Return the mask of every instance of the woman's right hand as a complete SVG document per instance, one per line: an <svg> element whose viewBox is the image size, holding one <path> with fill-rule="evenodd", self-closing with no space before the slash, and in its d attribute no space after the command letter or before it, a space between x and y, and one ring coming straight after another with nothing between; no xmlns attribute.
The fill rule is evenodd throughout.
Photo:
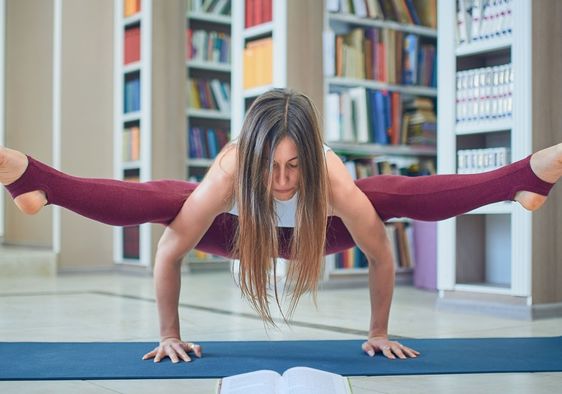
<svg viewBox="0 0 562 394"><path fill-rule="evenodd" d="M177 363L181 359L186 362L190 362L191 359L188 353L193 352L199 359L202 355L201 346L190 342L184 342L177 338L166 338L161 340L160 344L150 352L143 356L142 360L154 359L154 362L160 362L163 358L169 357L173 363Z"/></svg>

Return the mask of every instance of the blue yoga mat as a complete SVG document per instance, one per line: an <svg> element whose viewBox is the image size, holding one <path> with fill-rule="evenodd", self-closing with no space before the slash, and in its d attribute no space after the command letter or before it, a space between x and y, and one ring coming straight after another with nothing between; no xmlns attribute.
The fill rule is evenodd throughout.
<svg viewBox="0 0 562 394"><path fill-rule="evenodd" d="M562 337L530 338L429 339L400 339L402 343L421 352L419 358L403 360L390 360L378 354L372 359L361 351L362 340L201 342L204 356L200 359L194 357L192 362L173 364L167 359L159 363L141 360L142 355L153 348L157 344L142 342L96 343L20 342L0 342L0 380L69 380L195 378L218 378L263 369L272 369L281 373L292 366L306 366L349 376L484 373L515 372L545 372L562 371Z"/></svg>

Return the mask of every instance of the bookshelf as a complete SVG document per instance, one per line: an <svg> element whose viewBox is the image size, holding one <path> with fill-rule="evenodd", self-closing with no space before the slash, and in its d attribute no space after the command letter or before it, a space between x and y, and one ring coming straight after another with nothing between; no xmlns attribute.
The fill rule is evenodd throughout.
<svg viewBox="0 0 562 394"><path fill-rule="evenodd" d="M115 71L115 107L114 132L115 136L114 153L114 175L116 179L140 182L151 180L151 152L150 148L151 140L150 98L151 80L151 46L152 2L148 0L119 0L115 3ZM130 264L148 267L151 259L150 238L150 225L114 228L114 262L121 264Z"/></svg>
<svg viewBox="0 0 562 394"><path fill-rule="evenodd" d="M460 2L468 8L459 10L454 2L440 0L438 4L439 74L438 148L439 162L438 173L449 173L485 170L474 165L487 161L493 165L501 157L501 163L516 161L535 151L561 141L560 121L553 111L560 99L560 82L552 79L560 66L560 48L549 46L551 39L561 34L556 22L562 11L559 3L554 1L534 2L530 0L491 2L483 9L477 8L481 2ZM561 263L556 238L560 236L555 224L560 217L557 193L554 189L545 207L531 214L515 203L505 202L490 205L438 224L438 305L444 308L462 308L525 319L562 315L562 295L559 290ZM553 64L548 59L556 59Z"/></svg>
<svg viewBox="0 0 562 394"><path fill-rule="evenodd" d="M232 2L232 91L231 138L235 139L239 133L247 110L256 97L272 88L291 88L307 94L318 108L322 108L323 97L321 72L322 66L322 14L321 10L322 2L318 1L286 0L241 0ZM277 273L284 277L285 265L283 259L279 259ZM247 80L249 74L257 74L254 79ZM247 4L254 4L251 9ZM233 269L237 270L236 261ZM251 65L253 70L248 72Z"/></svg>
<svg viewBox="0 0 562 394"><path fill-rule="evenodd" d="M325 0L323 14L323 74L325 139L327 144L343 159L354 177L359 177L387 173L384 168L399 166L391 173L413 175L408 169L416 163L427 172L434 168L437 152L435 137L435 114L437 95L434 73L437 32L435 25L436 10L427 2L422 16L421 8L408 9L406 5L375 1L357 2ZM388 235L394 248L397 283L412 283L415 260L413 231L415 223L408 220L393 220L386 224ZM367 282L367 262L357 247L343 253L327 257L324 286L348 286ZM404 114L419 111L415 107L408 109L409 102L421 97L429 104L433 113L432 130L424 131L432 137L420 144L409 137L410 127ZM388 121L382 121L382 114L388 112Z"/></svg>
<svg viewBox="0 0 562 394"><path fill-rule="evenodd" d="M114 175L116 179L140 182L166 178L185 179L185 154L186 150L185 121L185 88L180 84L169 84L170 80L185 80L185 5L184 1L154 2L150 0L115 0L114 7ZM162 226L143 223L142 225L114 229L113 244L114 262L120 266L135 267L150 271L153 256Z"/></svg>
<svg viewBox="0 0 562 394"><path fill-rule="evenodd" d="M231 0L220 1L211 3L200 0L186 0L186 30L185 34L186 44L185 58L187 103L185 111L187 130L186 175L188 180L200 182L220 150L230 139L231 105L231 33L232 27ZM207 269L228 268L230 260L192 250L185 258L186 268L191 271Z"/></svg>
<svg viewBox="0 0 562 394"><path fill-rule="evenodd" d="M322 28L321 2L290 0L258 0L254 1L242 0L232 3L232 119L231 124L232 138L236 137L242 125L246 111L253 100L262 93L272 88L292 88L303 92L309 96L320 109L322 104L322 77L319 71L321 67L321 37L319 33ZM252 69L258 76L245 81L251 73L248 65L252 65ZM253 4L254 8L247 7L248 4ZM261 59L255 63L256 56Z"/></svg>

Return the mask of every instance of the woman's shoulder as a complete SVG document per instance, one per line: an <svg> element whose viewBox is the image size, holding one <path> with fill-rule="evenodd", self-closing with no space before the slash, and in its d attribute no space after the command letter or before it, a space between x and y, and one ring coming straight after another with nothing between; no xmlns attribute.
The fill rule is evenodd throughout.
<svg viewBox="0 0 562 394"><path fill-rule="evenodd" d="M220 170L227 176L233 179L235 174L236 169L237 157L237 145L234 143L228 143L220 152L217 156L214 162L213 166L215 166Z"/></svg>

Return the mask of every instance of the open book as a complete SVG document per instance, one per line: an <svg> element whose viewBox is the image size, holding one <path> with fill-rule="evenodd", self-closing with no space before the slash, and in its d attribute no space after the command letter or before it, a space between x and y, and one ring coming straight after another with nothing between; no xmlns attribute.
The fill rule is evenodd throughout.
<svg viewBox="0 0 562 394"><path fill-rule="evenodd" d="M285 371L283 375L271 370L261 370L232 376L224 378L219 382L217 393L222 394L282 394L286 393L297 394L309 394L313 393L332 394L348 394L352 392L350 384L347 378L337 374L306 367L294 367Z"/></svg>

